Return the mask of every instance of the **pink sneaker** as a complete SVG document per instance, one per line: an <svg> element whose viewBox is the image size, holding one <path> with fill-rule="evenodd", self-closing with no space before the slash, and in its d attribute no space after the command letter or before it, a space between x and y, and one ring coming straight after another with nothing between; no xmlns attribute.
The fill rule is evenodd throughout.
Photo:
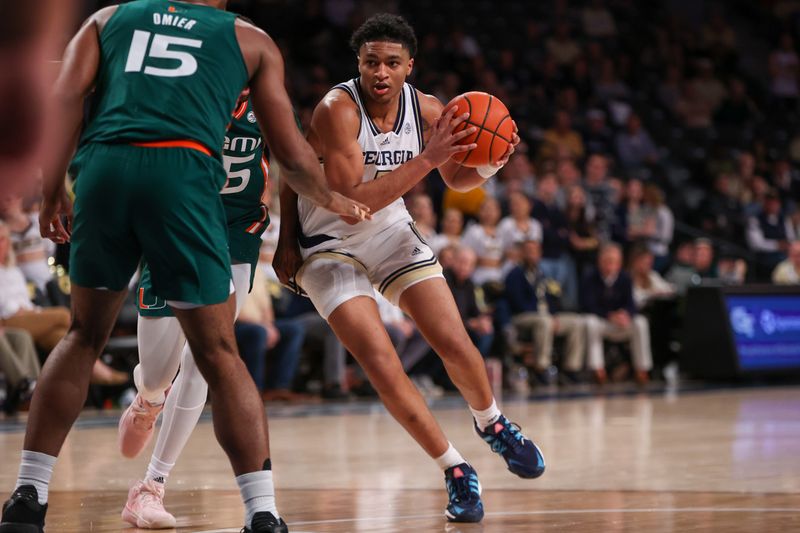
<svg viewBox="0 0 800 533"><path fill-rule="evenodd" d="M151 480L139 481L130 489L127 502L121 514L123 520L138 528L151 529L158 529L173 528L177 525L175 517L165 510L163 505L164 485Z"/></svg>
<svg viewBox="0 0 800 533"><path fill-rule="evenodd" d="M164 404L153 406L148 402L143 400L139 394L121 417L118 428L118 439L120 451L124 457L131 458L136 457L149 442L153 435L155 422L158 416L164 408Z"/></svg>

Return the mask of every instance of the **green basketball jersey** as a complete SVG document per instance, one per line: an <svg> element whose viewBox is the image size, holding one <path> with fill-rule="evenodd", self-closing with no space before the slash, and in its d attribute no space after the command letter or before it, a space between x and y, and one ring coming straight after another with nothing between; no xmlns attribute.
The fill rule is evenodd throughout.
<svg viewBox="0 0 800 533"><path fill-rule="evenodd" d="M106 24L100 36L101 59L96 83L96 98L91 109L90 120L81 140L82 145L93 142L116 143L179 140L193 140L202 144L219 158L225 131L238 97L248 81L248 74L234 30L235 15L209 6L164 0L137 0L120 5Z"/></svg>
<svg viewBox="0 0 800 533"><path fill-rule="evenodd" d="M264 144L252 105L249 100L240 105L235 111L225 138L223 149L223 162L227 175L227 182L221 193L222 200L226 213L232 259L242 262L253 263L257 260L261 242L260 238L269 223L267 208L262 202L267 187L268 173L268 151Z"/></svg>

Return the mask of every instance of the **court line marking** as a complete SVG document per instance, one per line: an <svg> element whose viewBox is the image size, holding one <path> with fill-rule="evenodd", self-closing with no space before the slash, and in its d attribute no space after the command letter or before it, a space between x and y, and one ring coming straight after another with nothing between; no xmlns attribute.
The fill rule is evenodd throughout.
<svg viewBox="0 0 800 533"><path fill-rule="evenodd" d="M706 507L691 507L687 508L644 508L610 509L606 508L594 509L579 509L491 512L485 513L485 517L523 516L569 514L602 514L625 513L702 513L713 512L736 513L800 513L800 508L740 508ZM310 521L293 521L292 524L301 526L379 521L396 520L409 520L435 518L440 518L445 515L441 514L402 515L375 517L369 517L334 519ZM217 529L219 530L199 531L195 533L238 533L241 529Z"/></svg>

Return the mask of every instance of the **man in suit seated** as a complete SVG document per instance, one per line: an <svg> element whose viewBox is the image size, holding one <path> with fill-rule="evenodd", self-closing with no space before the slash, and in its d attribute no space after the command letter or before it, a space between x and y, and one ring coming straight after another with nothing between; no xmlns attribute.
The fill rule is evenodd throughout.
<svg viewBox="0 0 800 533"><path fill-rule="evenodd" d="M561 312L561 288L557 282L543 273L540 268L542 253L541 245L538 241L528 240L522 243L522 263L509 272L505 282L506 297L512 316L512 323L518 335L526 330L532 332L535 345L535 357L533 361L525 361L533 366L533 372L538 381L548 384L555 375L552 368L553 335L566 335L566 351L562 369L567 377L574 381L583 364L585 345L585 321L579 314Z"/></svg>
<svg viewBox="0 0 800 533"><path fill-rule="evenodd" d="M649 325L645 317L637 314L633 297L632 282L628 274L621 270L623 261L622 248L613 242L603 246L599 252L597 268L591 272L584 278L580 293L582 310L587 316L588 366L594 373L596 380L602 384L607 380L604 358L603 340L608 339L619 342L627 341L630 347L637 383L644 384L649 381L648 373L652 366L652 357L650 345Z"/></svg>

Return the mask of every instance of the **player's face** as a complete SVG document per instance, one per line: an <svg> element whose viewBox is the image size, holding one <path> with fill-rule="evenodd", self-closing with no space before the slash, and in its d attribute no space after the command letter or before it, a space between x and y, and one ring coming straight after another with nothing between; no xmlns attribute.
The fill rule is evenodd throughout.
<svg viewBox="0 0 800 533"><path fill-rule="evenodd" d="M364 43L359 51L358 62L362 88L366 97L379 103L387 103L397 96L401 91L406 78L411 72L413 65L413 60L410 56L408 50L398 43L380 41Z"/></svg>

